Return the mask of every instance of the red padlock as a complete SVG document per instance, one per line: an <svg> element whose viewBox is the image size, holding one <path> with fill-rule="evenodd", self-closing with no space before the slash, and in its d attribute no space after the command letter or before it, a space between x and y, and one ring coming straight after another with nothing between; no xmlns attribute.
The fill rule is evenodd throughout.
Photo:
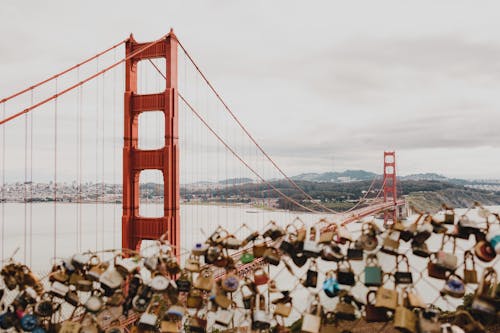
<svg viewBox="0 0 500 333"><path fill-rule="evenodd" d="M260 268L258 268L254 270L254 283L257 285L264 285L268 283L269 279L268 275L267 274L263 269L263 268L258 267Z"/></svg>

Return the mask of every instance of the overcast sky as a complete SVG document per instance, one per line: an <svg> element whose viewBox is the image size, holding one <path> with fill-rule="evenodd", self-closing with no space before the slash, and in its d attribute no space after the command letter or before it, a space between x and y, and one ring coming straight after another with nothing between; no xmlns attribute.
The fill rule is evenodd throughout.
<svg viewBox="0 0 500 333"><path fill-rule="evenodd" d="M73 64L127 37L131 31L138 41L154 40L173 27L178 37L191 52L236 113L263 146L289 174L350 169L364 169L381 173L383 151L396 149L399 173L437 172L447 176L471 178L500 178L500 26L498 1L445 1L143 1L41 1L3 0L0 11L0 97L4 97Z"/></svg>

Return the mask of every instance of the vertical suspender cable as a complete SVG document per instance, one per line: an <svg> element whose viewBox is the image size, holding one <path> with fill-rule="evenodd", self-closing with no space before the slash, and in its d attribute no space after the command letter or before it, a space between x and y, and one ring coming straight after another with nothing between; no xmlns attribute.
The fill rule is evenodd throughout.
<svg viewBox="0 0 500 333"><path fill-rule="evenodd" d="M23 257L25 265L27 262L27 233L28 229L27 224L27 186L27 173L28 141L28 114L25 114L24 119L24 187L24 235L23 237L24 245Z"/></svg>
<svg viewBox="0 0 500 333"><path fill-rule="evenodd" d="M33 129L34 115L30 113L30 172L30 206L29 219L30 223L29 228L30 229L29 234L30 253L29 258L29 262L30 268L32 264L33 250L33 185L34 187L33 178L33 145L34 141L33 136ZM31 104L33 104L34 98L34 92L31 88Z"/></svg>
<svg viewBox="0 0 500 333"><path fill-rule="evenodd" d="M98 195L99 191L98 186L98 160L99 154L98 150L99 146L99 77L96 80L96 122L95 127L96 125L95 140L95 184L94 188L95 200L95 251L98 247ZM99 58L97 58L96 63L97 69L96 67L96 72L99 72Z"/></svg>
<svg viewBox="0 0 500 333"><path fill-rule="evenodd" d="M79 242L79 216L80 204L79 195L78 182L80 175L79 162L80 130L80 117L79 119L80 107L79 103L80 95L80 89L78 89L76 96L76 128L75 132L76 136L76 143L77 147L76 154L76 171L77 169L76 186L78 191L77 196L77 201L75 206L76 210L75 223L75 248L78 253L80 247ZM80 75L80 66L77 69L77 81L79 81Z"/></svg>
<svg viewBox="0 0 500 333"><path fill-rule="evenodd" d="M54 185L53 191L54 197L54 204L53 208L54 212L54 219L53 236L54 240L53 249L53 255L54 261L57 256L57 133L57 124L58 98L55 98L54 103ZM56 95L58 92L58 80L56 77L55 81L55 85Z"/></svg>
<svg viewBox="0 0 500 333"><path fill-rule="evenodd" d="M104 215L105 209L105 205L104 201L105 199L104 195L105 191L104 171L105 155L105 100L105 85L106 73L103 73L102 78L103 78L102 91L102 97L101 95L102 101L102 136L101 141L102 139L101 146L102 151L101 166L101 218L102 218L101 222L102 236L101 234L102 240L102 250L106 249L105 248L105 239L104 235L105 223L105 219Z"/></svg>
<svg viewBox="0 0 500 333"><path fill-rule="evenodd" d="M1 224L2 228L2 239L1 252L2 261L5 260L5 146L6 148L5 141L5 130L6 126L2 126L2 157L1 155L2 161L2 182L1 197L2 215L1 213L2 220ZM2 118L5 119L6 114L5 110L6 106L6 103L3 103L3 107Z"/></svg>
<svg viewBox="0 0 500 333"><path fill-rule="evenodd" d="M112 159L113 157L112 167L113 195L112 205L113 209L113 216L112 214L113 222L112 228L113 236L113 248L116 248L116 188L116 170L115 172L116 166L116 81L117 83L116 76L116 69L113 72L113 99L112 104L113 102L112 108L113 116L112 114L113 130L112 140L113 144L113 148ZM114 51L114 62L116 62L116 48Z"/></svg>

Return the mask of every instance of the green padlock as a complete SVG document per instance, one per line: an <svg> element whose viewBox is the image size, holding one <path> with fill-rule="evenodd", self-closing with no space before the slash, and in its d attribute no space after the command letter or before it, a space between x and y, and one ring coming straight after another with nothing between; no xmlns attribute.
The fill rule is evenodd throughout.
<svg viewBox="0 0 500 333"><path fill-rule="evenodd" d="M247 264L253 262L255 258L254 259L254 255L248 252L244 252L240 258L240 260L243 264Z"/></svg>
<svg viewBox="0 0 500 333"><path fill-rule="evenodd" d="M382 277L383 273L381 268L378 262L378 258L376 254L369 254L366 259L365 276L365 280L364 284L367 286L382 286Z"/></svg>

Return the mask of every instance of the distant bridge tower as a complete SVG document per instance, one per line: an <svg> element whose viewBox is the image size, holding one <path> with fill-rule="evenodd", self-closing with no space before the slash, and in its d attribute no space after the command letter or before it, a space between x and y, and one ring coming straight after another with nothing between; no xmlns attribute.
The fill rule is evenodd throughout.
<svg viewBox="0 0 500 333"><path fill-rule="evenodd" d="M384 212L384 225L390 225L397 221L398 212L397 205L397 196L396 167L395 152L394 151L390 152L384 152L384 176L383 180L384 202L389 202L393 203L393 207L389 209Z"/></svg>
<svg viewBox="0 0 500 333"><path fill-rule="evenodd" d="M158 42L137 43L131 35L126 44L126 65L124 113L123 181L122 248L136 249L140 244L142 240L158 239L163 233L168 233L168 239L174 247L178 248L180 244L180 222L179 209L180 205L179 178L178 121L177 62L177 53L178 43L176 37L171 29L169 36ZM142 170L159 170L163 173L164 187L164 213L162 217L156 218L147 218L139 215L140 194L139 183L139 177ZM138 148L138 118L142 112L160 111L164 113L165 123L165 142L164 147L154 150L142 150ZM139 61L145 61L156 58L165 58L166 88L164 92L153 94L137 94L137 70ZM148 45L152 45L141 51Z"/></svg>

